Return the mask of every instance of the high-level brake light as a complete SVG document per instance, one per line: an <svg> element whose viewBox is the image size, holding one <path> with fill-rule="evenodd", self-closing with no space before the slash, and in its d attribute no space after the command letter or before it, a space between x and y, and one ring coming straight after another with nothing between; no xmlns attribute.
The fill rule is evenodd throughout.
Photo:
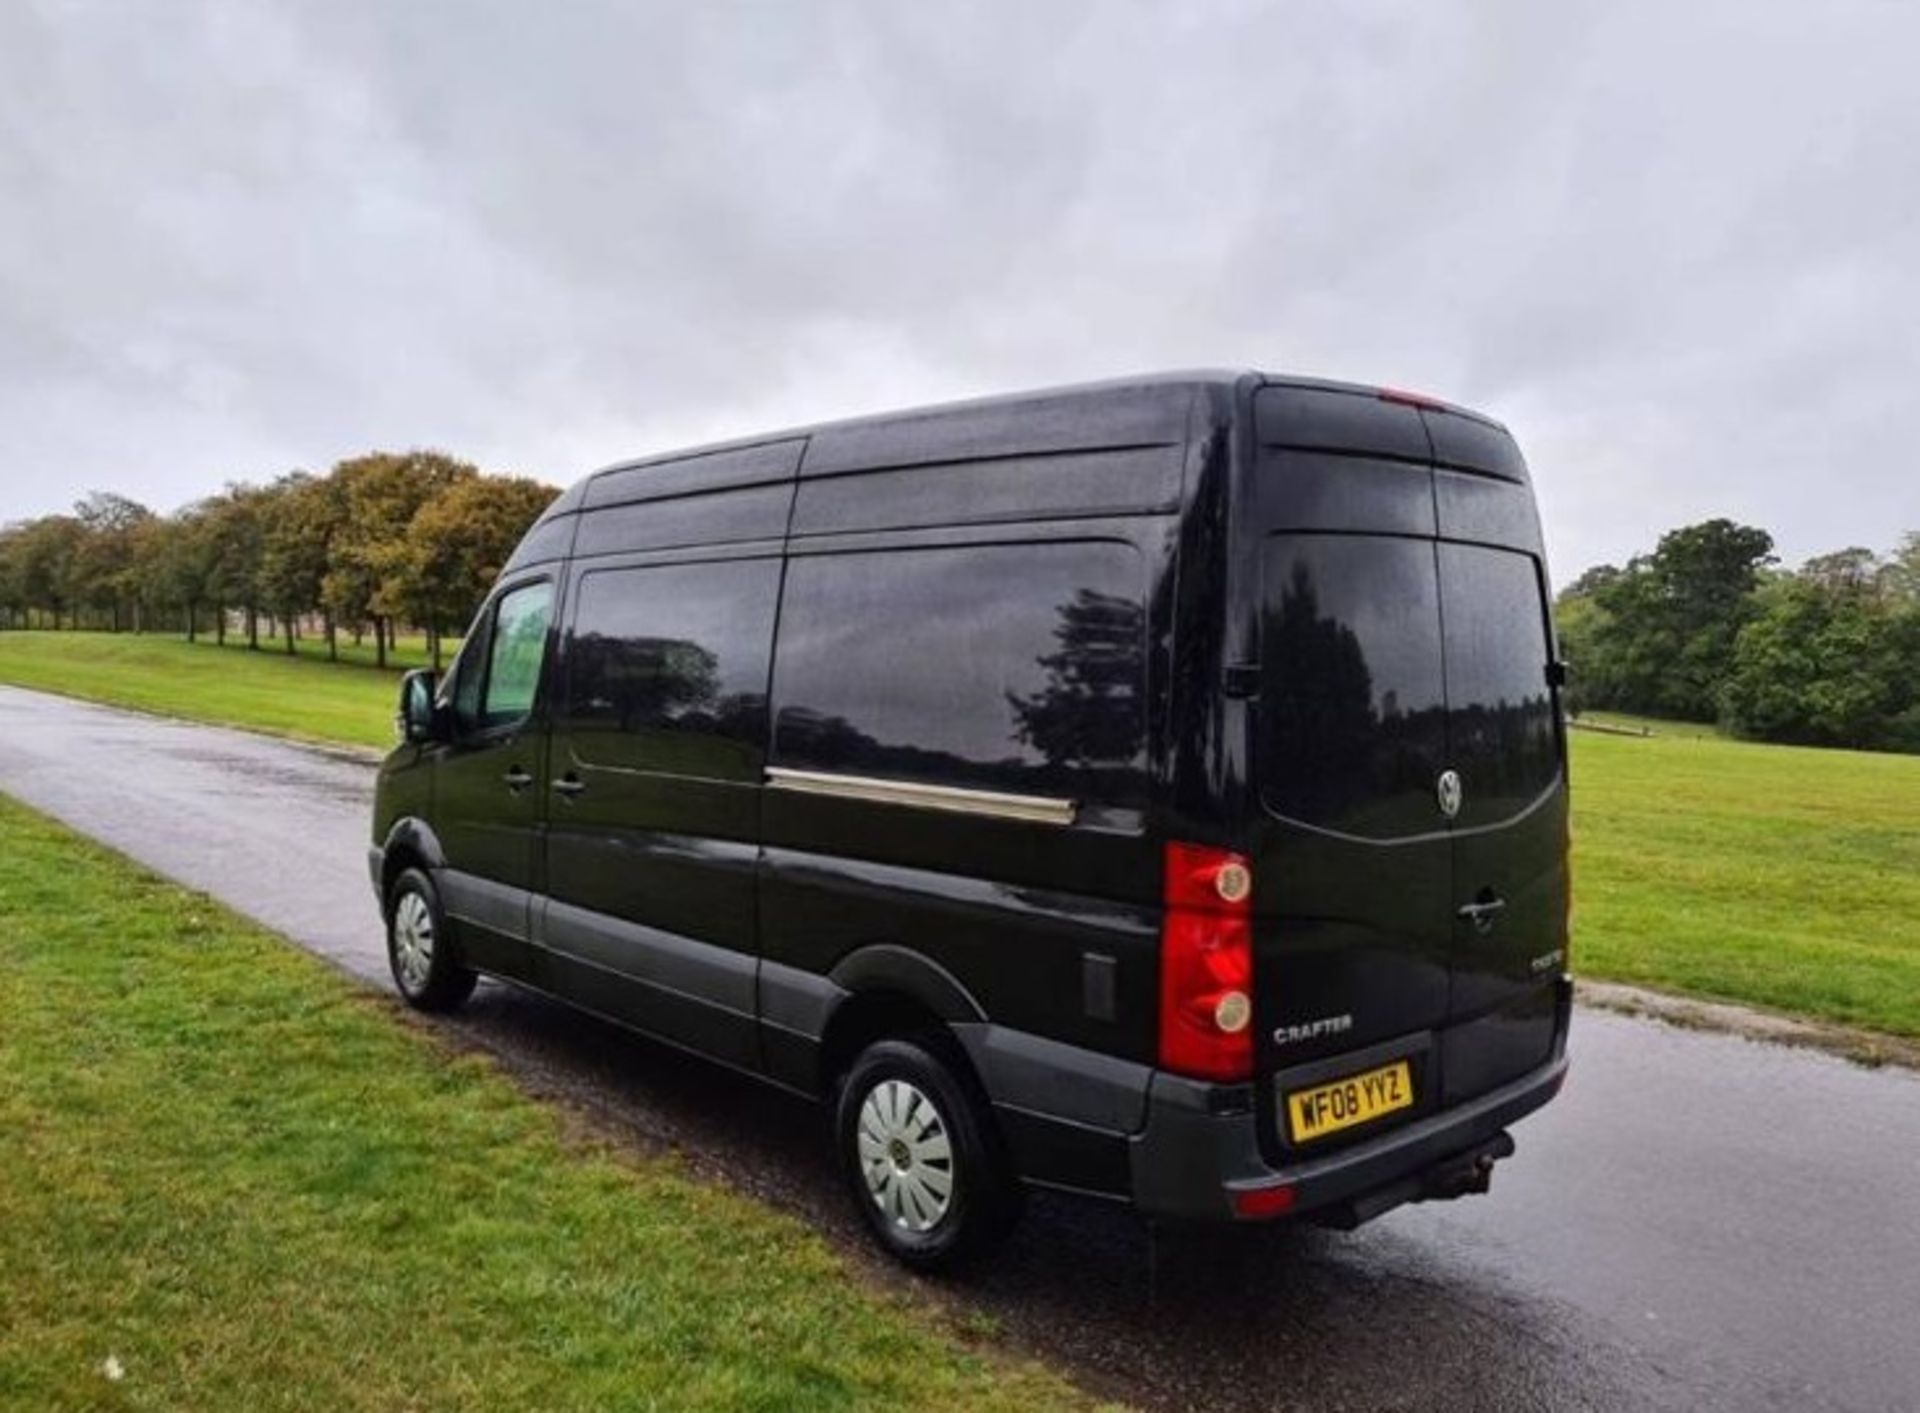
<svg viewBox="0 0 1920 1413"><path fill-rule="evenodd" d="M1386 388L1378 390L1377 395L1380 400L1436 411L1447 411L1447 405L1438 399L1422 394L1397 388Z"/></svg>
<svg viewBox="0 0 1920 1413"><path fill-rule="evenodd" d="M1224 849L1170 842L1165 848L1164 915L1161 940L1159 1059L1163 1068L1197 1079L1239 1081L1251 1078L1253 1057L1252 1022L1251 871L1244 857Z"/></svg>

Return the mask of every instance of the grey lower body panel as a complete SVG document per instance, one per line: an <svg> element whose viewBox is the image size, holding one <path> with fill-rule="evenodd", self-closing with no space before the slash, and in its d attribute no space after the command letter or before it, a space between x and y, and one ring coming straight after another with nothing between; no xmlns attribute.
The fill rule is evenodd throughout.
<svg viewBox="0 0 1920 1413"><path fill-rule="evenodd" d="M1149 1123L1132 1141L1133 1202L1145 1213L1178 1219L1227 1220L1236 1217L1235 1199L1241 1193L1281 1186L1293 1189L1292 1214L1304 1214L1363 1196L1495 1137L1507 1126L1552 1099L1565 1079L1567 1059L1559 1055L1535 1072L1475 1100L1392 1130L1371 1141L1281 1169L1268 1164L1259 1149L1252 1110L1228 1115L1209 1112L1210 1086L1156 1074Z"/></svg>
<svg viewBox="0 0 1920 1413"><path fill-rule="evenodd" d="M435 876L445 913L462 929L478 928L515 942L524 943L528 937L529 913L533 895L525 888L498 882L452 868L441 868Z"/></svg>
<svg viewBox="0 0 1920 1413"><path fill-rule="evenodd" d="M1029 1181L1120 1199L1129 1196L1128 1138L1145 1123L1152 1070L1145 1065L989 1023L953 1024L987 1092L1017 1169Z"/></svg>
<svg viewBox="0 0 1920 1413"><path fill-rule="evenodd" d="M540 957L538 974L553 993L595 1012L739 1067L758 1069L756 982L759 959L744 952L547 899L536 910L534 941Z"/></svg>
<svg viewBox="0 0 1920 1413"><path fill-rule="evenodd" d="M1253 1086L1229 1090L1157 1071L1153 1077L1146 1126L1131 1139L1132 1199L1143 1212L1174 1219L1225 1220L1237 1217L1236 1200L1249 1194L1283 1187L1291 1190L1288 1212L1300 1216L1347 1206L1375 1216L1392 1203L1379 1200L1383 1194L1417 1195L1417 1176L1465 1153L1493 1149L1507 1126L1553 1099L1564 1082L1568 1067L1565 1045L1572 984L1564 979L1555 986L1556 1028L1550 1052L1532 1069L1473 1097L1426 1113L1367 1139L1318 1155L1308 1152L1276 1165L1261 1150Z"/></svg>
<svg viewBox="0 0 1920 1413"><path fill-rule="evenodd" d="M761 960L758 976L758 1010L763 1057L768 1075L780 1083L807 1093L821 1093L829 1077L822 1073L823 1042L832 1012L850 994L828 977L770 960Z"/></svg>

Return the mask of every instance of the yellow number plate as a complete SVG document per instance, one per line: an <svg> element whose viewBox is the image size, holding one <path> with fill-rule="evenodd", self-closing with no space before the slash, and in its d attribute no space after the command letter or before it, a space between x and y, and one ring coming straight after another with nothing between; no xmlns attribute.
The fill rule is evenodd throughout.
<svg viewBox="0 0 1920 1413"><path fill-rule="evenodd" d="M1317 1139L1412 1106L1414 1099L1409 1062L1400 1062L1288 1094L1286 1100L1290 1137L1296 1143Z"/></svg>

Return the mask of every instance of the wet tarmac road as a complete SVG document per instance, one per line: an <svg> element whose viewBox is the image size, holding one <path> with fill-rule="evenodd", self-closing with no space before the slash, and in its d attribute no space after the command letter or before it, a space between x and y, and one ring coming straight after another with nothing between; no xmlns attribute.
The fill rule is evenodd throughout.
<svg viewBox="0 0 1920 1413"><path fill-rule="evenodd" d="M1092 1390L1147 1406L1220 1408L1920 1408L1920 1075L1865 1071L1830 1058L1585 1010L1576 1017L1573 1076L1561 1100L1516 1128L1520 1153L1499 1168L1490 1197L1400 1210L1353 1235L1274 1229L1151 1235L1125 1212L1098 1204L1041 1196L1010 1248L987 1268L931 1290L960 1309L990 1314L1012 1343L1050 1358ZM382 988L387 974L363 861L371 774L364 762L231 731L180 725L0 687L0 788L251 915ZM497 1055L527 1088L570 1104L597 1128L644 1147L661 1149L815 1223L877 1281L920 1286L868 1256L834 1180L817 1114L803 1103L505 987L486 986L449 1030Z"/></svg>

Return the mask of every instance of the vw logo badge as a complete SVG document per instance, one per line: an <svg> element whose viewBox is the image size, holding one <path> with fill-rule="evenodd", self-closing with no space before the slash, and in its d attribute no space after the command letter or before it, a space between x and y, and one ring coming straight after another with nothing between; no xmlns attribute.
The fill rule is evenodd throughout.
<svg viewBox="0 0 1920 1413"><path fill-rule="evenodd" d="M1436 797L1439 808L1444 817L1450 820L1457 816L1463 802L1463 783L1458 771L1447 769L1440 774L1436 783Z"/></svg>

